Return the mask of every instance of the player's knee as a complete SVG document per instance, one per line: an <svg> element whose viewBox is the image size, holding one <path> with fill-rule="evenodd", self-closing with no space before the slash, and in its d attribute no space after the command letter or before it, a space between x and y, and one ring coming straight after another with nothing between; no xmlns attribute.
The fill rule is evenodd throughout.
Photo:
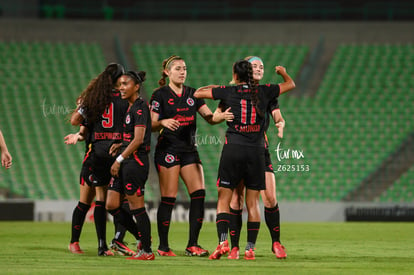
<svg viewBox="0 0 414 275"><path fill-rule="evenodd" d="M118 208L120 207L120 203L119 202L111 201L113 200L108 200L107 199L106 204L105 206L107 211L113 210Z"/></svg>

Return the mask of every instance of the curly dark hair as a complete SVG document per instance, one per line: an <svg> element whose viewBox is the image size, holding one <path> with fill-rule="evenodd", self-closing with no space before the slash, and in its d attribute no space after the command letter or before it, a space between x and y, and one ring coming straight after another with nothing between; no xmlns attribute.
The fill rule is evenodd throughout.
<svg viewBox="0 0 414 275"><path fill-rule="evenodd" d="M257 86L255 83L253 76L253 71L251 63L248 61L243 59L235 62L233 66L233 71L238 77L240 82L244 82L247 84L249 91L250 89L250 94L252 103L256 110L256 111L260 117L264 116L263 112L260 110L259 106L259 102Z"/></svg>
<svg viewBox="0 0 414 275"><path fill-rule="evenodd" d="M124 72L122 65L114 63L110 63L105 69L102 73L98 75L95 79L91 80L87 87L81 94L78 98L77 101L84 110L84 115L86 120L90 123L95 122L98 118L104 112L106 107L110 104L112 98L113 88L116 82L118 77L122 75Z"/></svg>

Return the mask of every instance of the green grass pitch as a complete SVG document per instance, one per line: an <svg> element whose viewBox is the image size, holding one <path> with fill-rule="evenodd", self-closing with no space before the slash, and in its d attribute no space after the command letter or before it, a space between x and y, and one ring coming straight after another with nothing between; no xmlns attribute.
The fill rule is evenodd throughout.
<svg viewBox="0 0 414 275"><path fill-rule="evenodd" d="M97 244L94 225L90 223L85 224L80 242L82 248L86 253L82 255L74 255L68 252L67 247L70 236L70 223L18 222L0 222L0 274L193 274L197 275L204 274L329 274L414 274L414 223L281 223L282 243L287 247L288 258L284 260L277 260L270 250L270 238L266 225L262 222L256 248L256 260L251 261L243 260L228 260L226 256L216 262L207 258L189 257L184 255L188 232L188 223L172 223L169 238L171 247L179 257L158 257L153 261L129 261L120 256L110 257L97 257ZM215 223L205 223L200 234L200 244L205 248L213 251L217 244ZM158 242L155 223L152 228L154 252L157 248ZM113 225L108 222L107 235L108 242L113 238ZM244 248L246 241L246 232L244 223L240 245ZM126 239L132 248L133 238L127 233Z"/></svg>

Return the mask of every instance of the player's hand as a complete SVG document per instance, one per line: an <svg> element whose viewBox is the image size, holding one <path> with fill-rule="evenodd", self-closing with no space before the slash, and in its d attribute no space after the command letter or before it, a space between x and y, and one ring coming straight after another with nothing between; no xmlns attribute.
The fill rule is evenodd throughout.
<svg viewBox="0 0 414 275"><path fill-rule="evenodd" d="M278 129L278 136L279 138L283 138L283 133L285 125L285 123L286 122L282 121L275 124L275 125Z"/></svg>
<svg viewBox="0 0 414 275"><path fill-rule="evenodd" d="M111 156L115 157L119 150L122 144L123 143L115 143L113 144L112 144L110 148L109 153Z"/></svg>
<svg viewBox="0 0 414 275"><path fill-rule="evenodd" d="M161 125L165 128L170 129L168 130L174 131L178 129L180 125L180 122L177 120L170 118L172 119L165 119L161 120Z"/></svg>
<svg viewBox="0 0 414 275"><path fill-rule="evenodd" d="M4 151L4 153L2 150L1 155L1 165L6 168L4 169L9 169L12 165L12 158L9 152L8 151Z"/></svg>
<svg viewBox="0 0 414 275"><path fill-rule="evenodd" d="M286 73L286 68L282 66L276 66L275 68L275 72L280 75L280 74L285 73Z"/></svg>
<svg viewBox="0 0 414 275"><path fill-rule="evenodd" d="M118 161L115 161L111 167L110 172L113 177L117 177L119 176L120 164Z"/></svg>
<svg viewBox="0 0 414 275"><path fill-rule="evenodd" d="M75 134L70 134L64 137L65 143L66 144L75 144L79 141L85 140L84 139L84 138L79 132Z"/></svg>
<svg viewBox="0 0 414 275"><path fill-rule="evenodd" d="M232 122L234 118L234 114L231 111L231 107L228 108L222 113L223 117L223 119L227 121Z"/></svg>

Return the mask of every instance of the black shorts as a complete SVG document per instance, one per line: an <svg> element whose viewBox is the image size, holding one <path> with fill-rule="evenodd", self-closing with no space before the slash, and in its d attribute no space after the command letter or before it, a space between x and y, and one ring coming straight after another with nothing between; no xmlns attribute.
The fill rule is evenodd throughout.
<svg viewBox="0 0 414 275"><path fill-rule="evenodd" d="M246 188L254 190L265 190L266 187L265 182L265 155L264 148L259 147L236 145L238 144L225 144L223 148L219 166L218 180L217 182L218 186L233 189L243 180Z"/></svg>
<svg viewBox="0 0 414 275"><path fill-rule="evenodd" d="M91 149L86 153L81 172L81 185L83 180L89 185L94 187L97 186L104 186L108 185L111 179L110 169L115 160L116 159L109 154L109 148L107 142L98 142L92 144Z"/></svg>
<svg viewBox="0 0 414 275"><path fill-rule="evenodd" d="M113 183L116 184L120 184L123 188L123 193L130 195L136 194L139 196L144 195L145 189L145 183L148 178L149 170L149 159L147 153L143 153L139 154L135 153L132 156L124 160L121 164L121 168L119 173L120 177L115 179L115 181L120 181L120 183Z"/></svg>
<svg viewBox="0 0 414 275"><path fill-rule="evenodd" d="M265 172L269 172L273 173L274 172L272 164L271 159L270 153L268 148L266 148L265 151Z"/></svg>
<svg viewBox="0 0 414 275"><path fill-rule="evenodd" d="M121 180L118 178L111 178L110 182L108 186L108 190L111 190L116 192L122 195L124 195L124 189Z"/></svg>
<svg viewBox="0 0 414 275"><path fill-rule="evenodd" d="M87 185L92 187L96 186L97 182L97 180L92 171L92 167L86 162L85 161L82 165L81 171L80 174L80 185L84 185L87 184Z"/></svg>
<svg viewBox="0 0 414 275"><path fill-rule="evenodd" d="M199 155L197 151L191 152L184 152L176 154L172 153L157 151L156 151L154 156L154 160L157 171L159 171L159 167L162 166L168 168L178 165L183 166L196 163L197 164L201 164L201 161Z"/></svg>

